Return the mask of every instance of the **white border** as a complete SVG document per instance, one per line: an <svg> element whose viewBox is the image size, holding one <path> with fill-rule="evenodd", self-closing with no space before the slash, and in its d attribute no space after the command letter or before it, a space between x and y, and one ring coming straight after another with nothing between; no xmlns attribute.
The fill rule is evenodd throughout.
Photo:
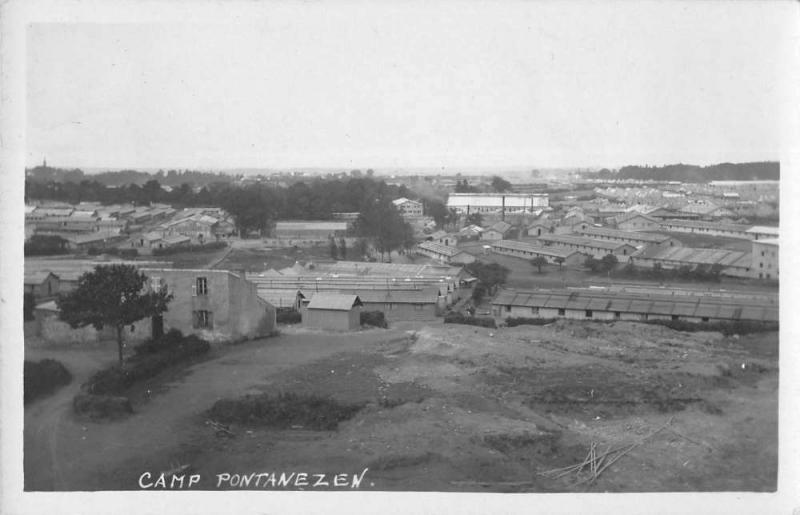
<svg viewBox="0 0 800 515"><path fill-rule="evenodd" d="M0 414L0 458L0 512L9 513L209 513L328 513L332 512L369 513L443 512L464 513L510 512L583 513L614 512L683 513L788 513L800 506L800 485L797 465L800 461L800 443L797 413L800 390L797 371L800 367L796 347L800 333L792 302L798 284L794 258L799 252L793 223L800 219L800 206L797 182L797 166L800 161L800 94L800 66L800 4L793 2L764 2L764 8L783 9L793 25L794 46L781 49L787 77L779 87L785 118L774 122L781 126L781 200L783 275L781 300L780 465L778 494L727 493L723 494L497 494L270 492L184 492L22 493L22 315L21 310L22 286L23 196L25 156L25 100L26 26L32 22L140 22L235 23L264 15L265 2L153 1L10 1L0 5L0 74L0 119L3 127L0 136L0 277ZM303 2L269 2L269 9L297 9ZM329 2L323 8L336 9L337 2ZM489 3L503 10L503 3ZM418 7L424 16L424 4Z"/></svg>

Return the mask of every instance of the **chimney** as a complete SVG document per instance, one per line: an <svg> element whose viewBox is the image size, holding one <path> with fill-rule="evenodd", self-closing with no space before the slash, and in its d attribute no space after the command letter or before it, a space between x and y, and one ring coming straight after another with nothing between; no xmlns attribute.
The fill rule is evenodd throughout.
<svg viewBox="0 0 800 515"><path fill-rule="evenodd" d="M502 220L505 221L505 200L506 198L504 194L502 197Z"/></svg>

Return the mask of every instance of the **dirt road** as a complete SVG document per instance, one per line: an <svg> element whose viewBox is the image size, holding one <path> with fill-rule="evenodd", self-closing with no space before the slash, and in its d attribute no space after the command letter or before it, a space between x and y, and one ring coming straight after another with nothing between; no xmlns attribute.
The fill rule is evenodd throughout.
<svg viewBox="0 0 800 515"><path fill-rule="evenodd" d="M138 389L142 391L149 389L164 391L148 400L138 397L137 413L126 420L100 423L79 420L72 414L71 403L80 386L92 372L114 362L115 351L62 351L39 349L26 358L33 359L48 357L62 361L74 376L72 383L51 397L39 400L26 408L24 433L25 447L25 490L91 490L107 488L110 481L120 488L135 486L118 483L120 476L129 477L117 468L128 462L133 467L150 468L149 458L181 446L186 432L192 434L196 425L193 417L220 398L239 394L255 388L271 375L286 369L342 352L363 350L376 342L376 330L357 335L322 336L318 333L301 333L248 342L217 352L218 356L194 366L179 376L170 378L158 377ZM398 335L381 331L379 339L390 339ZM168 467L168 462L155 465Z"/></svg>
<svg viewBox="0 0 800 515"><path fill-rule="evenodd" d="M68 390L26 409L26 488L49 490L136 489L139 475L187 464L204 478L197 488L214 489L214 475L221 472L300 471L326 473L370 471L362 488L384 490L534 492L633 491L772 491L777 485L778 333L733 338L714 333L679 333L663 327L629 323L598 324L562 321L547 326L488 329L465 326L409 324L394 329L338 334L292 330L280 337L228 347L179 374L159 377L140 387L155 392L150 401L134 391L136 414L120 422L88 423L76 420L69 411ZM337 431L281 430L232 425L233 437L221 437L205 424L204 413L216 400L261 392L313 393L364 406L355 417L340 424ZM579 483L576 477L548 479L540 472L581 462L593 442L602 448L634 443L666 423L666 428L619 460L593 484Z"/></svg>

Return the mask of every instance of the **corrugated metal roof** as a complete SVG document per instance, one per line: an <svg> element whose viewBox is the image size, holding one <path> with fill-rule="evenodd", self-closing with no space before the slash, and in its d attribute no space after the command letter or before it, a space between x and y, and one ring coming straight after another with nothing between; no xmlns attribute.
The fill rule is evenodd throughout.
<svg viewBox="0 0 800 515"><path fill-rule="evenodd" d="M308 309L334 310L341 311L348 311L355 306L362 305L358 295L323 292L314 293L308 305Z"/></svg>
<svg viewBox="0 0 800 515"><path fill-rule="evenodd" d="M298 289L270 289L258 287L257 290L257 295L264 300L276 307L295 307L298 295L303 296Z"/></svg>
<svg viewBox="0 0 800 515"><path fill-rule="evenodd" d="M507 232L512 226L508 223L503 221L499 221L489 227L489 230L494 230L498 232L503 233Z"/></svg>
<svg viewBox="0 0 800 515"><path fill-rule="evenodd" d="M649 243L661 243L670 239L670 236L650 233L626 231L602 227L595 227L589 226L584 229L577 229L575 232L579 234L583 234L591 236L602 236L638 242Z"/></svg>
<svg viewBox="0 0 800 515"><path fill-rule="evenodd" d="M559 247L547 247L540 245L536 245L522 241L510 240L501 240L491 244L492 248L504 249L528 252L543 256L568 257L578 253L578 251Z"/></svg>
<svg viewBox="0 0 800 515"><path fill-rule="evenodd" d="M501 290L492 302L493 305L504 305L582 310L612 311L659 315L675 315L700 318L704 317L734 320L778 321L779 311L776 299L758 299L715 297L692 297L690 301L684 296L632 294L623 292L559 290L538 290L530 292L521 292L510 290Z"/></svg>
<svg viewBox="0 0 800 515"><path fill-rule="evenodd" d="M452 257L456 255L464 252L464 251L455 247L451 246L447 246L436 242L430 241L425 241L418 244L418 248L425 250L448 257Z"/></svg>
<svg viewBox="0 0 800 515"><path fill-rule="evenodd" d="M718 264L725 267L731 266L746 267L750 266L751 254L747 253L722 249L693 248L689 247L670 247L661 249L654 249L645 252L637 257L659 261L672 261L689 265L711 265Z"/></svg>
<svg viewBox="0 0 800 515"><path fill-rule="evenodd" d="M719 230L733 232L746 232L753 226L747 225L711 222L692 220L676 220L670 219L662 222L662 226L667 229L671 226L675 227L692 228L700 228L712 230Z"/></svg>
<svg viewBox="0 0 800 515"><path fill-rule="evenodd" d="M590 248L594 248L606 250L615 250L625 246L636 248L631 245L623 242L619 242L593 239L585 237L565 235L543 235L538 237L538 240L549 243L558 244L584 246Z"/></svg>

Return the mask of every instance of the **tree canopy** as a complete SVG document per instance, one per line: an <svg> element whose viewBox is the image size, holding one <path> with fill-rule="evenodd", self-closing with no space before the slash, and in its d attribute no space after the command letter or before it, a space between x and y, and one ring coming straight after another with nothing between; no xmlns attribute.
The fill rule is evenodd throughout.
<svg viewBox="0 0 800 515"><path fill-rule="evenodd" d="M381 253L382 259L385 254L401 248L408 247L409 243L413 243L413 230L404 220L388 196L379 194L377 198L369 199L363 204L356 222L356 230L358 235L370 239L376 250Z"/></svg>
<svg viewBox="0 0 800 515"><path fill-rule="evenodd" d="M546 265L547 265L548 262L546 258L542 256L537 256L530 260L531 265L537 268L539 273L543 272L542 271L542 267Z"/></svg>
<svg viewBox="0 0 800 515"><path fill-rule="evenodd" d="M77 288L72 292L58 298L57 303L60 310L60 318L74 328L92 325L97 330L109 327L116 328L120 367L123 362L123 349L122 332L123 328L147 317L158 316L165 312L172 295L159 288L154 289L146 288L148 278L131 265L97 265L93 271L85 273L79 278Z"/></svg>
<svg viewBox="0 0 800 515"><path fill-rule="evenodd" d="M511 183L505 180L498 176L494 176L491 181L491 185L495 192L500 193L508 192L512 191L512 187Z"/></svg>

